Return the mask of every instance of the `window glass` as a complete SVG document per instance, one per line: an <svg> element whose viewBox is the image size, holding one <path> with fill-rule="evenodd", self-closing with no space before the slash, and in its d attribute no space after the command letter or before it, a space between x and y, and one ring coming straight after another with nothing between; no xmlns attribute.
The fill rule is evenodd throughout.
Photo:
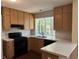
<svg viewBox="0 0 79 59"><path fill-rule="evenodd" d="M41 35L43 33L46 37L48 35L52 35L53 31L53 23L54 25L53 21L53 17L48 17L44 18L37 18L35 21L35 26L36 24L35 29L36 36L37 35Z"/></svg>

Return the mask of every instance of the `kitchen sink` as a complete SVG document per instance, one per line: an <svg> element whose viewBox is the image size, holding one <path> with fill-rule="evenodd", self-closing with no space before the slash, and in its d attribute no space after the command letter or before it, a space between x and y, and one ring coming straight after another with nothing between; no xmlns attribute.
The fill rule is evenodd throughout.
<svg viewBox="0 0 79 59"><path fill-rule="evenodd" d="M53 40L44 40L44 46L46 46L52 43L55 43L57 41Z"/></svg>
<svg viewBox="0 0 79 59"><path fill-rule="evenodd" d="M35 37L42 38L48 38L45 36L37 36Z"/></svg>

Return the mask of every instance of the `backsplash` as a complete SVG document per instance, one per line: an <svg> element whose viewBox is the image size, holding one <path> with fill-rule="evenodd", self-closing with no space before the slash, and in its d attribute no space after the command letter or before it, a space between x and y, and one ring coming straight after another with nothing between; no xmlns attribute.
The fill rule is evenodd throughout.
<svg viewBox="0 0 79 59"><path fill-rule="evenodd" d="M22 30L18 29L14 28L16 29L10 29L10 31L3 31L2 34L2 38L8 37L8 33L19 32L21 32L23 37L24 35L25 37L29 35L30 35L30 30Z"/></svg>
<svg viewBox="0 0 79 59"><path fill-rule="evenodd" d="M71 33L69 32L57 31L56 32L56 38L61 39L65 39L68 40L66 39L71 40Z"/></svg>

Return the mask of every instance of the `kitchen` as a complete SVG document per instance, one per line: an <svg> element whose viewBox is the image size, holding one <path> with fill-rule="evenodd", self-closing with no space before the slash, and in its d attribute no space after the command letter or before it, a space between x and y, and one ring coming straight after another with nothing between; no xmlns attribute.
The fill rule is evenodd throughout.
<svg viewBox="0 0 79 59"><path fill-rule="evenodd" d="M77 37L76 37L77 35L76 30L76 26L74 25L77 20L72 20L77 18L78 17L74 15L77 15L77 11L74 11L77 10L77 1L74 1L74 2L70 0L65 0L60 2L57 0L58 1L53 1L52 3L50 2L52 5L53 6L48 5L47 2L49 2L50 1L44 1L43 0L43 4L42 1L40 1L44 6L42 8L41 4L40 5L41 7L37 6L34 5L34 6L31 7L30 4L29 7L30 7L28 11L26 7L24 10L21 5L20 3L23 1L21 1L17 3L10 4L9 1L2 0L2 30L3 47L3 56L8 59L14 58L16 57L16 58L20 58L25 55L29 53L29 51L31 51L37 54L40 54L41 56L41 58L39 59L72 59L76 58L74 59L78 58L76 57L77 55L73 53L78 53L73 51L77 49L77 43L76 41ZM46 5L48 7L45 9L43 9L45 6ZM34 7L36 7L35 11L32 7L36 6ZM31 58L25 57L23 57L29 59ZM34 3L37 2L37 1L32 2ZM27 6L28 4L30 2L27 2ZM18 57L15 56L19 55L19 57ZM16 5L18 4L18 6L14 6ZM46 3L45 5L44 4L44 2ZM21 7L22 8L18 7L21 6ZM76 38L76 39L74 38L75 36ZM30 53L29 57L31 55ZM55 7L54 5L55 2ZM73 56L76 55L75 57ZM62 3L63 1L63 5ZM36 55L35 57L37 57ZM75 6L75 9L74 8ZM20 55L21 54L23 55Z"/></svg>

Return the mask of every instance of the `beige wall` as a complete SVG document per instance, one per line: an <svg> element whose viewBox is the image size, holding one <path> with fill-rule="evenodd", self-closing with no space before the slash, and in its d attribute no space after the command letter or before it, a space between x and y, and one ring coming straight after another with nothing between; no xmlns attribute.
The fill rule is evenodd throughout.
<svg viewBox="0 0 79 59"><path fill-rule="evenodd" d="M77 43L78 41L78 0L73 0L73 9L72 22L72 41L73 43Z"/></svg>
<svg viewBox="0 0 79 59"><path fill-rule="evenodd" d="M47 11L38 13L35 14L35 18L41 18L53 16L53 10L51 10Z"/></svg>
<svg viewBox="0 0 79 59"><path fill-rule="evenodd" d="M77 43L78 41L78 0L73 0L73 9L72 22L72 43ZM73 52L71 57L73 58L71 59L78 59L78 46Z"/></svg>

